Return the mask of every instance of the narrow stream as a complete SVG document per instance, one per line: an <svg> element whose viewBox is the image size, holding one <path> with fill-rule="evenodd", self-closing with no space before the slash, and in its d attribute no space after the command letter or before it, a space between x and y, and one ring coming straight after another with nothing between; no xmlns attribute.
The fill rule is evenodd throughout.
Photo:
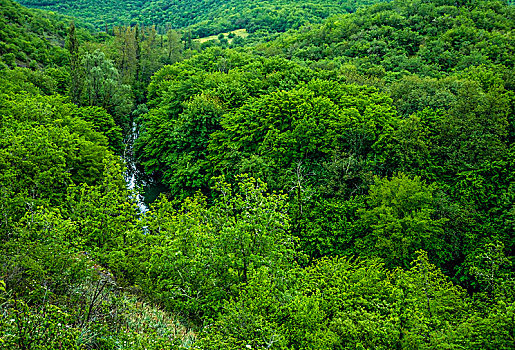
<svg viewBox="0 0 515 350"><path fill-rule="evenodd" d="M148 211L148 207L144 200L144 196L138 191L145 185L138 182L138 171L135 164L134 153L134 143L138 136L138 125L133 120L131 128L131 132L128 136L126 140L126 150L123 158L125 162L126 166L126 170L124 174L124 177L128 187L131 190L135 193L135 197L141 215Z"/></svg>

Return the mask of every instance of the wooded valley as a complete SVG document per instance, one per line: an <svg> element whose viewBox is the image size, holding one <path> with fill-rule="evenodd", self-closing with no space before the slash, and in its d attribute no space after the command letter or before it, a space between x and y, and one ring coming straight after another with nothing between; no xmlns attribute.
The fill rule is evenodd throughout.
<svg viewBox="0 0 515 350"><path fill-rule="evenodd" d="M22 1L0 0L0 349L515 349L515 37L515 8L510 2L477 0L215 1Z"/></svg>

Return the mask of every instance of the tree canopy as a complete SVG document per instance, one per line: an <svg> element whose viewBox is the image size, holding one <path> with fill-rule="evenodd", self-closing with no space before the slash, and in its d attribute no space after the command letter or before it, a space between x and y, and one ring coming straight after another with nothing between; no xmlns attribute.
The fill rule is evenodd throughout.
<svg viewBox="0 0 515 350"><path fill-rule="evenodd" d="M513 54L514 7L503 1L418 0L314 2L284 1L102 1L30 1L31 5L77 15L95 25L98 30L60 14L28 9L7 0L0 0L0 343L1 349L236 349L514 349L515 303L515 82Z"/></svg>

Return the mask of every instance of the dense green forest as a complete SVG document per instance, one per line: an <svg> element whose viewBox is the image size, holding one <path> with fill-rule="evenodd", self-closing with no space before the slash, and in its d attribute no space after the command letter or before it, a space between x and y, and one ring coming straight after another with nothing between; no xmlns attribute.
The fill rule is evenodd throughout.
<svg viewBox="0 0 515 350"><path fill-rule="evenodd" d="M465 0L321 1L212 1L167 3L154 1L25 1L21 3L56 12L26 8L10 0L0 0L0 349L515 349L515 103L515 8L506 1ZM256 36L244 39L222 33L241 28ZM193 39L211 34L218 36L207 42ZM81 17L83 23L65 15Z"/></svg>
<svg viewBox="0 0 515 350"><path fill-rule="evenodd" d="M102 29L106 26L119 25L155 25L161 28L182 28L187 27L195 37L201 37L237 29L244 28L251 32L283 32L292 28L296 29L305 24L319 22L331 15L355 11L359 7L376 3L383 0L313 0L309 1L293 0L227 0L223 1L205 0L181 0L167 1L145 0L109 0L100 2L89 0L76 1L72 0L20 0L21 4L31 7L55 11L80 18Z"/></svg>

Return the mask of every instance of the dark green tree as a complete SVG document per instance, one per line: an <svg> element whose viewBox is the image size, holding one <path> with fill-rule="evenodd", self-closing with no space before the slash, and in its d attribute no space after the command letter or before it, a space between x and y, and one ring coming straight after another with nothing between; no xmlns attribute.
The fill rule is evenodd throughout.
<svg viewBox="0 0 515 350"><path fill-rule="evenodd" d="M81 81L82 77L80 66L79 49L79 42L77 37L75 25L73 21L69 25L67 40L66 41L66 47L70 55L70 79L69 94L73 103L78 104L80 103L80 99L82 87Z"/></svg>
<svg viewBox="0 0 515 350"><path fill-rule="evenodd" d="M115 122L123 128L127 130L133 102L130 86L122 84L118 71L110 60L106 58L105 54L99 50L92 53L85 53L82 58L81 63L81 68L84 76L81 94L81 104L87 106L98 106L102 107L115 118Z"/></svg>

